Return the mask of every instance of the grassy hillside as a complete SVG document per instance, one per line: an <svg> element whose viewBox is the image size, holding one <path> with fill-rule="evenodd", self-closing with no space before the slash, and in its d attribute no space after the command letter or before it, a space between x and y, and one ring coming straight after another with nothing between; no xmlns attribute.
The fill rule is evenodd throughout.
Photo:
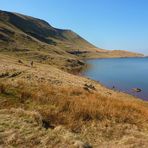
<svg viewBox="0 0 148 148"><path fill-rule="evenodd" d="M30 147L34 146L37 147L55 147L59 148L66 147L70 148L85 147L99 147L103 148L107 146L114 148L115 147L140 147L145 148L148 144L148 103L127 94L120 92L108 89L96 82L89 79L68 73L50 65L36 62L32 68L27 60L23 60L23 64L19 62L19 58L8 55L0 55L0 124L0 146L5 147L13 146L16 147Z"/></svg>
<svg viewBox="0 0 148 148"><path fill-rule="evenodd" d="M93 58L116 57L125 57L142 56L141 54L126 52L128 51L113 51L105 50L98 48L91 44L81 37L72 31L68 30L57 29L53 27L49 24L43 20L20 14L7 12L3 11L0 11L0 54L9 54L12 56L19 56L21 59L26 58L24 59L34 60L41 63L46 63L57 66L60 68L71 67L71 62L74 68L79 68L82 63L78 61L78 59L87 58Z"/></svg>

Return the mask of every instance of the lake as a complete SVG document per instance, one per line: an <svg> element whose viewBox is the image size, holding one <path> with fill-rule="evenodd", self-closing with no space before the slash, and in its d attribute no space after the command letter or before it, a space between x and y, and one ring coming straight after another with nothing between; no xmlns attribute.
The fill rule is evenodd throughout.
<svg viewBox="0 0 148 148"><path fill-rule="evenodd" d="M141 98L148 101L148 58L113 58L109 59L98 59L88 60L87 62L90 66L87 70L83 72L83 76L84 75L92 79L100 82L109 88L113 88L114 85L115 87L115 89L128 93ZM134 92L132 89L135 88L139 88L143 90L140 92Z"/></svg>

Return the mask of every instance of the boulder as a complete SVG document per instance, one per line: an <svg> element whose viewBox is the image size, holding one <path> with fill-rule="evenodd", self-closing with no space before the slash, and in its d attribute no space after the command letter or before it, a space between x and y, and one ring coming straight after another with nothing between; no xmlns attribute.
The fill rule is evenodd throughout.
<svg viewBox="0 0 148 148"><path fill-rule="evenodd" d="M143 90L139 88L133 88L132 90L135 92L141 92Z"/></svg>

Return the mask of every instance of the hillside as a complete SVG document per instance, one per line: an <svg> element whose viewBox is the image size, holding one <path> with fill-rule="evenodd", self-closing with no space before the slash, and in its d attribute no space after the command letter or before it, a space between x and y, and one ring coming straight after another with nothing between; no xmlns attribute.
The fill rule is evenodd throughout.
<svg viewBox="0 0 148 148"><path fill-rule="evenodd" d="M70 68L72 62L73 67L79 68L80 65L78 59L90 58L94 58L117 57L127 57L142 56L141 54L133 53L125 51L116 51L104 50L96 47L72 31L68 30L57 29L53 27L49 24L43 20L20 14L16 13L12 13L4 11L0 11L0 53L5 54L10 54L14 56L19 56L21 59L26 58L30 60L34 60L39 62L46 63L57 66L64 69L65 66Z"/></svg>
<svg viewBox="0 0 148 148"><path fill-rule="evenodd" d="M57 68L47 64L35 63L33 67L31 67L29 61L23 60L23 63L18 62L19 58L8 55L0 55L0 147L34 147L61 148L65 147L70 148L107 148L105 147L118 148L122 147L125 148L133 147L138 148L138 147L145 148L148 146L148 103L132 96L121 92L108 89L96 82L86 78L65 72Z"/></svg>

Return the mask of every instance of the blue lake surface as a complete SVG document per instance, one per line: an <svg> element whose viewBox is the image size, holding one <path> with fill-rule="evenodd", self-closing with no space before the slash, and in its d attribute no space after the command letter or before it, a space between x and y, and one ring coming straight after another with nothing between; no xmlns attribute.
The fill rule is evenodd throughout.
<svg viewBox="0 0 148 148"><path fill-rule="evenodd" d="M90 78L100 82L109 88L112 88L114 85L117 90L120 90L141 98L148 101L148 58L113 58L109 59L98 59L88 60L87 63L90 64L90 68L83 72L84 75ZM138 93L137 92L133 92L132 88L138 88L142 89L142 91Z"/></svg>

